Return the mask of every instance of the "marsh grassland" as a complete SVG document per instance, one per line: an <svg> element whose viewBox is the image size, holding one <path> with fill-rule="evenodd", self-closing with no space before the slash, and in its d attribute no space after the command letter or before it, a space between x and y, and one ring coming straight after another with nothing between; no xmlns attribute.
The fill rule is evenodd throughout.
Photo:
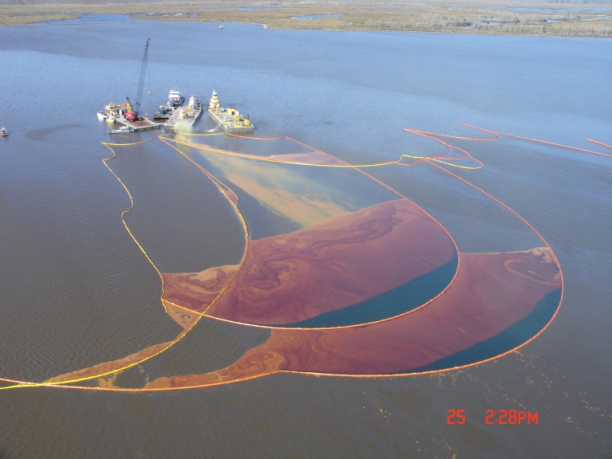
<svg viewBox="0 0 612 459"><path fill-rule="evenodd" d="M538 35L588 37L612 37L612 0L586 1L579 3L566 3L561 0L546 3L485 0L469 0L456 5L450 0L444 0L434 3L389 2L283 1L275 2L238 0L234 1L166 2L134 2L117 4L92 1L76 4L70 3L8 2L4 0L0 2L0 25L20 25L52 20L75 19L84 14L125 14L133 17L167 21L245 23L265 24L271 28L294 29L318 29L348 31L379 30L479 34Z"/></svg>

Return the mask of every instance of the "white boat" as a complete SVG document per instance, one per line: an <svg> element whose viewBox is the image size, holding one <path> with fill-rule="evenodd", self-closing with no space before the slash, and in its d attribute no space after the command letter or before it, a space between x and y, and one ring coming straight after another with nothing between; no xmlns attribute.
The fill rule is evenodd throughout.
<svg viewBox="0 0 612 459"><path fill-rule="evenodd" d="M5 137L9 135L7 130L5 129L7 128L2 127L0 130L0 136Z"/></svg>
<svg viewBox="0 0 612 459"><path fill-rule="evenodd" d="M219 25L219 29L223 30L224 29L224 25Z"/></svg>
<svg viewBox="0 0 612 459"><path fill-rule="evenodd" d="M99 112L97 113L97 117L99 121L103 121L107 119L107 116L106 115Z"/></svg>
<svg viewBox="0 0 612 459"><path fill-rule="evenodd" d="M122 126L121 128L114 130L110 130L109 133L112 134L119 134L130 133L134 131L134 129L128 126Z"/></svg>
<svg viewBox="0 0 612 459"><path fill-rule="evenodd" d="M183 104L185 100L185 97L181 95L180 91L172 89L169 92L168 99L169 103L170 103L174 106L179 106Z"/></svg>

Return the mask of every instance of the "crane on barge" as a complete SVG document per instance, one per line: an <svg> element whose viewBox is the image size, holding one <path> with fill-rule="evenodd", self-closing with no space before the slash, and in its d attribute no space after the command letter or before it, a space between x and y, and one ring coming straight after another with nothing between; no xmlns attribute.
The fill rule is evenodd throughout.
<svg viewBox="0 0 612 459"><path fill-rule="evenodd" d="M133 106L128 96L126 99L126 109L125 118L130 121L134 121L138 120L138 114L141 103L144 84L148 61L148 50L150 38L145 42L145 48L141 64L137 91L136 96L136 101Z"/></svg>

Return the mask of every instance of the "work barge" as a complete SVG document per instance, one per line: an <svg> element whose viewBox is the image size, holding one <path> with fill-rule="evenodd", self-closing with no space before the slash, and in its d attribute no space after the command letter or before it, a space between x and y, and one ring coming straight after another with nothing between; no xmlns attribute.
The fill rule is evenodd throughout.
<svg viewBox="0 0 612 459"><path fill-rule="evenodd" d="M153 122L146 117L140 117L134 120L128 120L125 115L129 112L129 103L121 104L108 103L105 107L103 118L110 123L115 123L126 126L134 131L133 132L154 129L159 129L162 124Z"/></svg>
<svg viewBox="0 0 612 459"><path fill-rule="evenodd" d="M215 90L213 90L208 107L208 113L210 118L213 119L226 133L246 134L254 132L254 127L249 118L241 115L235 107L229 108L221 107L219 101L218 96Z"/></svg>
<svg viewBox="0 0 612 459"><path fill-rule="evenodd" d="M202 103L194 96L190 96L187 107L178 106L164 125L164 132L173 133L180 129L188 129L192 127L202 113Z"/></svg>

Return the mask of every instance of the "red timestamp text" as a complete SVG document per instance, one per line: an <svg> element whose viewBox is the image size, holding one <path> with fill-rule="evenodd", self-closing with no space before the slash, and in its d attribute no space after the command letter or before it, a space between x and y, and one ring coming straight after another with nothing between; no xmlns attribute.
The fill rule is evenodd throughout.
<svg viewBox="0 0 612 459"><path fill-rule="evenodd" d="M502 425L509 424L520 424L524 423L529 424L538 424L538 411L533 412L521 410L513 410L515 409L507 410L502 409L498 411L492 410L486 410L485 423L488 424L498 424Z"/></svg>
<svg viewBox="0 0 612 459"><path fill-rule="evenodd" d="M497 411L493 410L486 410L485 415L485 424L492 425L499 425L532 424L538 424L538 411L533 412L513 409L509 410L502 409ZM449 409L447 412L447 424L466 424L465 409Z"/></svg>
<svg viewBox="0 0 612 459"><path fill-rule="evenodd" d="M447 424L465 424L466 421L465 416L465 409L460 409L456 410L452 409L450 409L446 412L448 413L447 420Z"/></svg>

